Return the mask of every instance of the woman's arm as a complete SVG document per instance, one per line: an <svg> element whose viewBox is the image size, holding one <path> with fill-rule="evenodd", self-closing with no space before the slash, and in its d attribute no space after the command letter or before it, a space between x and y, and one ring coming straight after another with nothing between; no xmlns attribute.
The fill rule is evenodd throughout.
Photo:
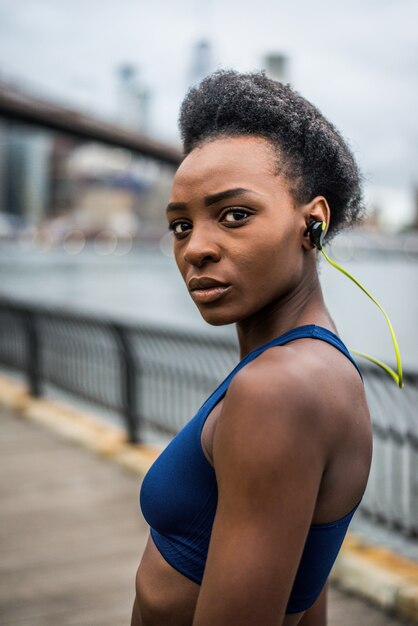
<svg viewBox="0 0 418 626"><path fill-rule="evenodd" d="M142 626L142 621L137 600L137 598L135 598L133 606L132 614L131 619L131 625L129 626Z"/></svg>
<svg viewBox="0 0 418 626"><path fill-rule="evenodd" d="M271 369L251 363L234 377L224 401L213 438L213 457L218 486L218 504L212 532L204 575L192 626L255 626L281 626L312 518L325 463L324 446L316 417L317 407L315 385L308 384L300 363L294 364L287 354L282 364L275 362L277 369L272 381Z"/></svg>

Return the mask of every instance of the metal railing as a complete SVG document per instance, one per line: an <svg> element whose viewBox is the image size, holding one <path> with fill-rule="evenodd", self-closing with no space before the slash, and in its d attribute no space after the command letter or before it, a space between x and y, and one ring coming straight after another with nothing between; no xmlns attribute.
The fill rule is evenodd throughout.
<svg viewBox="0 0 418 626"><path fill-rule="evenodd" d="M234 339L213 337L176 329L164 329L147 325L129 325L66 312L53 311L34 306L26 307L11 301L0 300L0 363L25 374L31 394L38 397L47 383L57 388L120 414L123 419L131 442L140 441L142 427L147 425L160 432L174 436L238 361L238 348Z"/></svg>
<svg viewBox="0 0 418 626"><path fill-rule="evenodd" d="M201 333L174 329L166 329L140 324L133 325L23 305L3 300L0 304L0 364L25 373L30 391L35 396L39 396L47 384L117 412L123 417L130 441L139 442L144 425L169 436L176 434L239 361L237 341L232 338L211 337ZM409 536L418 536L418 373L404 372L405 387L400 391L381 369L362 361L361 365L373 426L373 460L367 488L360 509L366 515Z"/></svg>

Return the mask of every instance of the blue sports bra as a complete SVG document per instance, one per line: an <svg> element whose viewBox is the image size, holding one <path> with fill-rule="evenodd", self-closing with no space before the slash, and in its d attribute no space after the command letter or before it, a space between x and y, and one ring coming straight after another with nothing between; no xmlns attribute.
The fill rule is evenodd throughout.
<svg viewBox="0 0 418 626"><path fill-rule="evenodd" d="M357 369L363 382L362 373L347 348L337 335L325 328L314 324L309 324L294 328L253 350L243 358L203 404L194 416L177 434L156 459L144 477L140 492L140 505L144 518L150 526L150 532L157 549L171 566L196 583L201 584L208 551L211 532L217 505L217 483L214 469L207 459L201 447L201 434L207 416L224 396L233 377L242 367L270 347L282 345L297 338L316 338L332 344L349 358ZM341 546L351 520L361 501L341 519L328 523L311 525L308 534L285 613L294 613L306 610L313 604L324 586Z"/></svg>

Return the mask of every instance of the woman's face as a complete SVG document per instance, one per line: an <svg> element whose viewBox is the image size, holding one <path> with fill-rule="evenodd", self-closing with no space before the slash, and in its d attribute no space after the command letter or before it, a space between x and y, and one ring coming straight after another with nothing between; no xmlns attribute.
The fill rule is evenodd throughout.
<svg viewBox="0 0 418 626"><path fill-rule="evenodd" d="M203 318L212 325L223 325L238 322L261 312L264 307L288 298L300 283L304 268L304 258L309 247L302 244L306 221L302 208L296 205L290 193L288 184L282 176L274 173L277 157L268 141L261 137L218 138L207 142L192 151L182 162L175 175L167 215L169 227L173 231L175 259L182 276ZM204 277L224 283L227 287L205 292L190 290L189 280Z"/></svg>

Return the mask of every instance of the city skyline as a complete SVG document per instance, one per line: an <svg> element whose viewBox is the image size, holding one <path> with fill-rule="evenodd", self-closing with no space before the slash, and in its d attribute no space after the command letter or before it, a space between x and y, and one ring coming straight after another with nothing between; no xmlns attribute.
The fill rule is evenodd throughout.
<svg viewBox="0 0 418 626"><path fill-rule="evenodd" d="M287 1L279 4L263 0L256 5L233 0L224 6L217 0L206 3L184 0L171 4L162 0L140 4L132 0L83 3L79 0L55 4L50 0L40 0L35 4L22 0L18 5L8 0L0 0L0 71L3 76L37 89L68 104L108 118L116 115L116 69L125 62L137 66L144 86L151 91L151 130L158 139L178 143L177 116L181 100L190 84L193 48L201 39L211 42L212 67L232 67L244 72L262 68L264 55L276 52L289 56L289 80L300 93L314 103L337 127L349 141L366 177L366 197L371 205L380 205L386 222L395 224L412 219L414 207L414 186L418 183L416 174L418 124L416 118L418 90L415 78L418 44L415 27L418 10L416 3L405 1L397 3L368 1L341 2L336 13L335 5L327 0L312 5L302 0L296 6Z"/></svg>

